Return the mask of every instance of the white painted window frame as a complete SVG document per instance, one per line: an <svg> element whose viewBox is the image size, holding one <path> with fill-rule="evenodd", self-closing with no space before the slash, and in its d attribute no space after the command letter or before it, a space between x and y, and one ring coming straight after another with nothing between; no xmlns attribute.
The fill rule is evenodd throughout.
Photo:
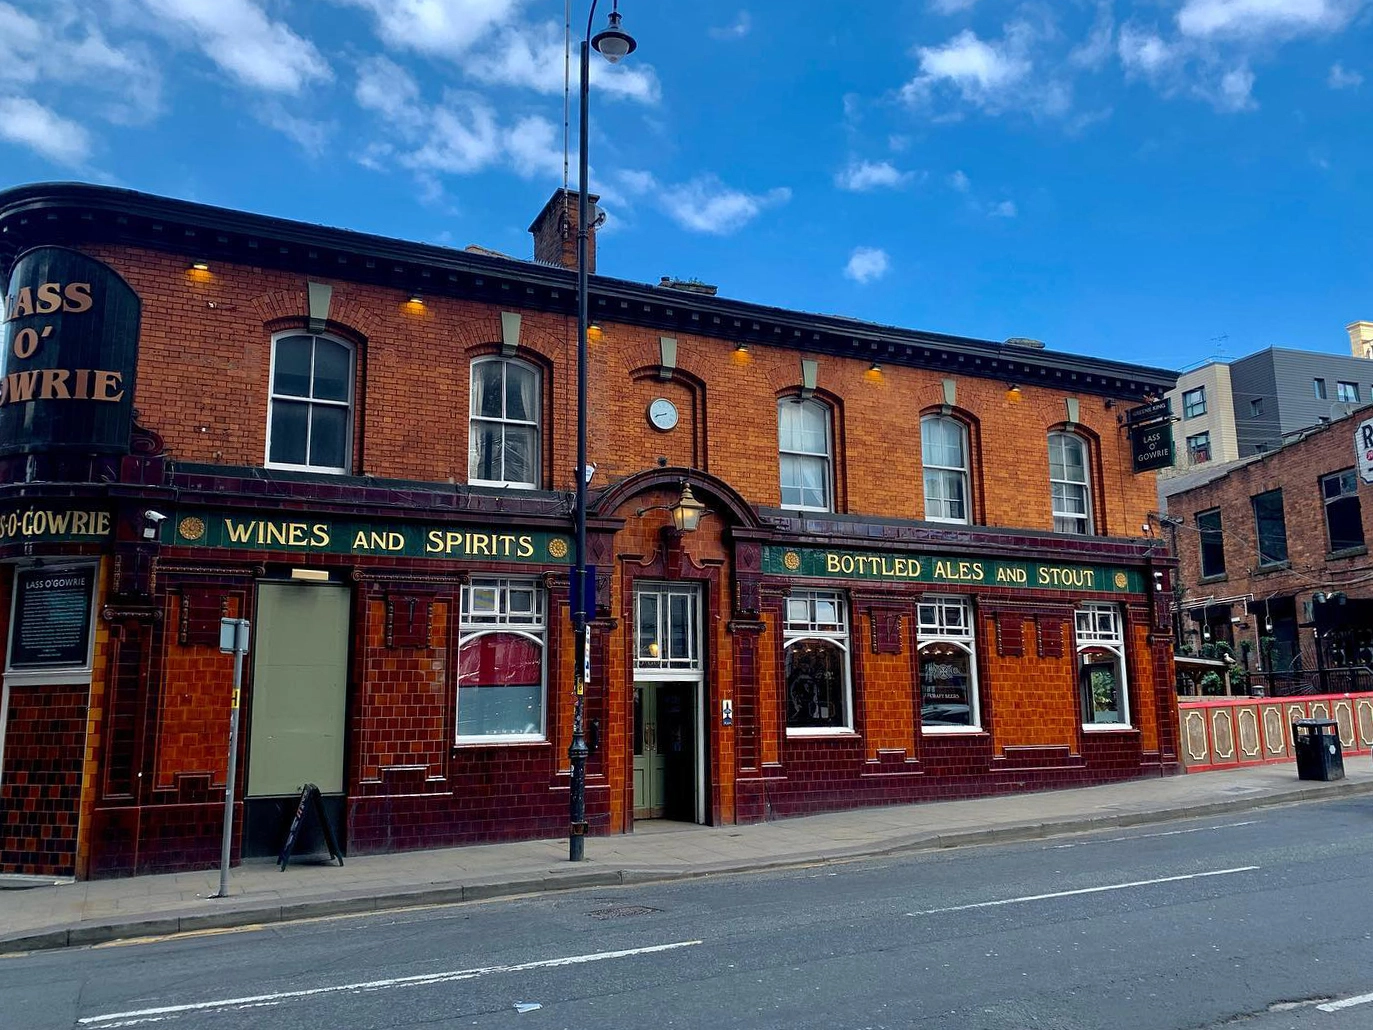
<svg viewBox="0 0 1373 1030"><path fill-rule="evenodd" d="M1080 673L1083 655L1087 650L1107 650L1115 656L1120 674L1119 688L1122 706L1122 721L1114 723L1081 723L1085 732L1110 732L1134 729L1130 701L1124 613L1119 605L1103 602L1084 602L1077 607L1074 614L1075 663L1074 676L1077 689L1081 689ZM1102 628L1103 618L1108 622L1106 628Z"/></svg>
<svg viewBox="0 0 1373 1030"><path fill-rule="evenodd" d="M852 678L852 656L847 598L841 591L795 590L785 598L782 626L784 664L781 689L786 692L785 653L790 647L803 641L816 640L837 645L843 656L842 662L844 718L842 725L830 727L786 727L786 735L790 737L831 737L855 735ZM813 616L818 601L828 601L835 603L838 619L831 621L820 621ZM811 613L806 620L792 619L792 604L806 602Z"/></svg>
<svg viewBox="0 0 1373 1030"><path fill-rule="evenodd" d="M922 464L922 489L925 495L925 520L950 524L970 524L972 503L970 487L970 455L969 450L970 436L967 425L957 418L941 415L926 415L921 420ZM964 517L960 518L932 514L927 475L931 470L943 476L955 475L962 483ZM925 460L924 445L928 427L933 425L951 425L958 431L963 459L963 466L950 466L931 463ZM941 500L942 504L947 504L947 500Z"/></svg>
<svg viewBox="0 0 1373 1030"><path fill-rule="evenodd" d="M297 328L272 334L268 389L268 412L264 458L264 468L343 475L351 472L356 421L355 400L356 396L357 348L352 342L329 333L315 333ZM344 466L338 467L270 461L275 408L277 400L305 404L311 408L311 415L315 406L347 408L348 413ZM344 402L275 393L275 380L278 343L284 339L303 336L315 339L324 339L343 347L349 352L349 376L348 399ZM312 343L310 382L312 394L314 389L315 348ZM310 451L308 432L305 451L308 460ZM312 417L306 425L314 426Z"/></svg>
<svg viewBox="0 0 1373 1030"><path fill-rule="evenodd" d="M940 734L979 733L983 731L980 709L980 682L977 660L975 614L972 599L962 595L924 595L917 603L917 656L929 646L953 646L969 655L969 670L970 726L920 726L923 733ZM952 625L947 616L950 609L959 609L962 626ZM934 607L935 618L931 620L925 618L929 607ZM918 676L916 690L921 690Z"/></svg>
<svg viewBox="0 0 1373 1030"><path fill-rule="evenodd" d="M548 593L540 579L529 577L475 576L462 586L459 604L458 677L454 695L455 735L456 745L463 746L544 742L547 738L548 678ZM524 637L538 644L541 652L540 672L541 688L540 713L540 731L530 734L501 734L463 735L458 732L461 677L461 653L464 645L495 633ZM510 614L508 601L511 588L532 590L534 595L534 610L527 615L518 616ZM475 591L493 589L497 592L497 604L492 614L476 616L472 614L472 596Z"/></svg>
<svg viewBox="0 0 1373 1030"><path fill-rule="evenodd" d="M545 383L542 369L533 363L501 354L492 354L474 358L469 367L468 473L468 485L532 490L538 488L542 474L543 446L541 418L543 410ZM471 473L473 458L473 429L476 424L527 427L534 429L534 450L530 480L524 481L500 479L492 480L473 477ZM536 395L534 401L535 418L531 420L513 419L503 416L499 418L477 415L473 410L475 403L474 383L478 366L484 364L500 364L505 368L514 365L533 373L536 385ZM502 375L502 410L504 413L504 393L505 371Z"/></svg>
<svg viewBox="0 0 1373 1030"><path fill-rule="evenodd" d="M835 498L833 409L826 403L815 398L803 399L797 396L789 396L778 400L779 496L781 492L780 458L785 455L823 463L825 503L819 506L786 504L784 500L780 506L786 510L830 512L834 510ZM784 405L794 405L800 408L809 407L822 413L825 430L824 452L791 450L781 445L782 414Z"/></svg>

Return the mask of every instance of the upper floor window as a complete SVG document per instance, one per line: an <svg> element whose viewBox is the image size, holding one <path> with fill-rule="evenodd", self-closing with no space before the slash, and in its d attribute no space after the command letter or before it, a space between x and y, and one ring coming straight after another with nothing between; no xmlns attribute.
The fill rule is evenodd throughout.
<svg viewBox="0 0 1373 1030"><path fill-rule="evenodd" d="M544 736L545 648L547 626L545 590L537 580L512 578L475 578L461 589L457 730L458 742L488 742L494 740L538 740Z"/></svg>
<svg viewBox="0 0 1373 1030"><path fill-rule="evenodd" d="M1183 403L1184 417L1188 419L1204 415L1207 409L1206 404L1205 387L1201 386L1184 392L1182 396Z"/></svg>
<svg viewBox="0 0 1373 1030"><path fill-rule="evenodd" d="M1088 471L1088 449L1085 441L1074 434L1056 431L1048 436L1052 501L1053 527L1055 532L1082 534L1092 534L1092 527Z"/></svg>
<svg viewBox="0 0 1373 1030"><path fill-rule="evenodd" d="M1357 473L1352 469L1321 477L1321 485L1330 550L1333 552L1365 546L1365 537L1357 488L1358 482Z"/></svg>
<svg viewBox="0 0 1373 1030"><path fill-rule="evenodd" d="M1313 389L1315 398L1321 400L1327 399L1327 393L1325 379L1317 377L1313 379Z"/></svg>
<svg viewBox="0 0 1373 1030"><path fill-rule="evenodd" d="M955 419L937 415L924 417L921 422L925 516L927 520L961 523L969 523L968 504L968 452L966 427Z"/></svg>
<svg viewBox="0 0 1373 1030"><path fill-rule="evenodd" d="M842 731L852 729L849 678L849 632L846 601L840 593L827 591L796 591L787 598L783 634L785 662L786 726L789 733L810 733Z"/></svg>
<svg viewBox="0 0 1373 1030"><path fill-rule="evenodd" d="M1250 413L1251 417L1257 417L1262 415L1264 411L1263 399L1259 398L1250 399Z"/></svg>
<svg viewBox="0 0 1373 1030"><path fill-rule="evenodd" d="M469 466L469 482L507 486L533 487L537 485L539 474L539 449L540 376L537 369L523 362L503 357L489 357L472 363Z"/></svg>
<svg viewBox="0 0 1373 1030"><path fill-rule="evenodd" d="M1288 548L1286 534L1282 490L1276 489L1251 497L1255 520L1259 566L1267 566L1285 563L1288 559Z"/></svg>
<svg viewBox="0 0 1373 1030"><path fill-rule="evenodd" d="M1221 511L1218 509L1196 514L1196 525L1199 533L1200 551L1200 573L1203 578L1225 575L1226 570L1223 540Z"/></svg>
<svg viewBox="0 0 1373 1030"><path fill-rule="evenodd" d="M782 507L810 510L829 511L832 507L832 466L830 412L826 405L813 399L803 401L798 398L783 398L778 405L781 499Z"/></svg>
<svg viewBox="0 0 1373 1030"><path fill-rule="evenodd" d="M342 472L350 471L354 352L352 346L332 337L292 332L275 338L273 344L266 464L273 467L313 471Z"/></svg>
<svg viewBox="0 0 1373 1030"><path fill-rule="evenodd" d="M1211 461L1211 447L1209 431L1190 436L1186 438L1189 464L1195 464L1205 463Z"/></svg>
<svg viewBox="0 0 1373 1030"><path fill-rule="evenodd" d="M1337 402L1350 403L1357 403L1360 399L1358 383L1353 382L1337 381Z"/></svg>
<svg viewBox="0 0 1373 1030"><path fill-rule="evenodd" d="M971 601L965 597L931 596L923 597L918 606L917 642L921 699L921 725L923 729L980 728L974 630Z"/></svg>
<svg viewBox="0 0 1373 1030"><path fill-rule="evenodd" d="M1125 657L1125 639L1121 611L1117 605L1099 603L1083 604L1075 613L1075 636L1079 675L1079 695L1084 726L1129 726L1130 719Z"/></svg>

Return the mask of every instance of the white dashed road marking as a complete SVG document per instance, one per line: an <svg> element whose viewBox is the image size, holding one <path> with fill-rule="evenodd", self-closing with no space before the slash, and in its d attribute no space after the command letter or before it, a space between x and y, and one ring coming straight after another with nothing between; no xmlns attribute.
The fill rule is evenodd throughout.
<svg viewBox="0 0 1373 1030"><path fill-rule="evenodd" d="M1074 896L1092 894L1211 877L1235 874L1258 870L1258 866L1240 867L1116 884L983 902L907 913L910 917L964 911L974 909L1009 905Z"/></svg>

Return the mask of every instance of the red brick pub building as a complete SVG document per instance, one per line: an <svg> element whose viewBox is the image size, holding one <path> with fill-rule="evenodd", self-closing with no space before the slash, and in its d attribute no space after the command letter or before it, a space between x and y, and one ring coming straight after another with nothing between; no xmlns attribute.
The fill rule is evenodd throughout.
<svg viewBox="0 0 1373 1030"><path fill-rule="evenodd" d="M8 617L0 745L0 871L96 877L213 866L219 861L233 664L218 648L221 617L250 619L233 835L235 859L276 854L304 783L317 784L346 852L356 854L567 833L573 672L568 601L575 439L575 199L558 192L533 224L536 261L422 245L86 185L32 185L0 193L0 243L7 274L0 428L0 584ZM1121 412L1172 387L1174 375L1146 367L728 301L696 283L644 284L592 277L590 551L596 592L587 693L589 820L592 834L625 833L648 817L718 825L842 808L1096 783L1178 771L1170 621L1171 559L1139 531L1155 501L1153 475L1133 475ZM678 532L670 512L687 488L709 510L694 532Z"/></svg>

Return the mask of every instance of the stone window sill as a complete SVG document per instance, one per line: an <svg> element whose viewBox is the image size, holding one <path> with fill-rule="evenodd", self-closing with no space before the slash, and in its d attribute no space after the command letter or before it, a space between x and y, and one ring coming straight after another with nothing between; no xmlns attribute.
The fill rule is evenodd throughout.
<svg viewBox="0 0 1373 1030"><path fill-rule="evenodd" d="M1292 563L1288 560L1283 562L1260 566L1256 567L1253 573L1256 576L1262 576L1274 573L1289 571Z"/></svg>
<svg viewBox="0 0 1373 1030"><path fill-rule="evenodd" d="M1226 581L1228 580L1228 572L1224 572L1204 577L1199 578L1199 584L1208 584Z"/></svg>
<svg viewBox="0 0 1373 1030"><path fill-rule="evenodd" d="M1367 546L1361 546L1346 548L1336 551L1328 552L1325 557L1325 561L1331 561L1351 558L1365 555L1369 552Z"/></svg>

